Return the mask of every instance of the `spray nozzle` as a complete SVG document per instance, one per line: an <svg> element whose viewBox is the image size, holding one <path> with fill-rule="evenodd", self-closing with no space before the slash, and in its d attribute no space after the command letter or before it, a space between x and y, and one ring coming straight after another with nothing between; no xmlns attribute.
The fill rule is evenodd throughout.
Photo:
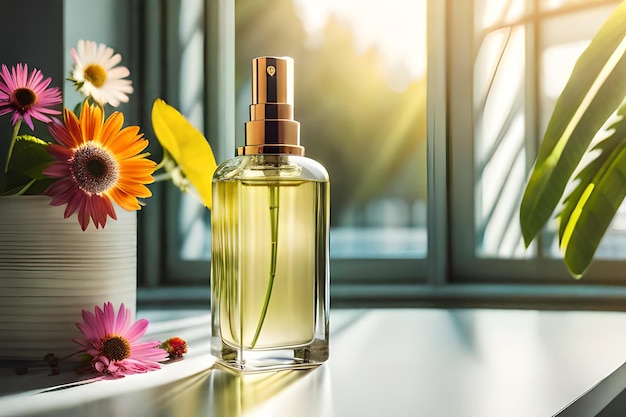
<svg viewBox="0 0 626 417"><path fill-rule="evenodd" d="M299 145L299 123L294 120L293 100L293 59L289 57L260 57L252 60L252 103L250 107L250 121L246 123L246 133L245 146L238 149L238 154L291 154L304 155L304 148Z"/></svg>

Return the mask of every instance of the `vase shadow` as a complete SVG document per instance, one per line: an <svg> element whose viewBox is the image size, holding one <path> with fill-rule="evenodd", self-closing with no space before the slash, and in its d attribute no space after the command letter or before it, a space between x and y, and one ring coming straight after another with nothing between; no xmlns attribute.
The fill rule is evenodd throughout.
<svg viewBox="0 0 626 417"><path fill-rule="evenodd" d="M91 374L79 374L74 371L77 362L60 365L60 373L56 374L51 374L51 369L43 365L30 366L26 369L26 364L20 361L5 361L0 364L0 397L13 394L29 394L53 391L93 382L99 380ZM25 371L27 373L20 374Z"/></svg>

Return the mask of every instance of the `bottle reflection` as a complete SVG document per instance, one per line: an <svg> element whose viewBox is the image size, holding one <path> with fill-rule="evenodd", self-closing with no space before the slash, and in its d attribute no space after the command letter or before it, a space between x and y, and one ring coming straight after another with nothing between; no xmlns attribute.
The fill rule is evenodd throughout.
<svg viewBox="0 0 626 417"><path fill-rule="evenodd" d="M237 373L218 366L181 380L138 393L131 393L118 398L120 409L141 411L140 415L161 416L212 416L245 417L270 415L333 416L329 368L324 366L308 370L292 370L250 374Z"/></svg>

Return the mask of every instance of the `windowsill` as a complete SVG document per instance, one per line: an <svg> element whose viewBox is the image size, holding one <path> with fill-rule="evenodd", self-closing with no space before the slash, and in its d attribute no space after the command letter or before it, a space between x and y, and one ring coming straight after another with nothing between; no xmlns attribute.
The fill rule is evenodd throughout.
<svg viewBox="0 0 626 417"><path fill-rule="evenodd" d="M331 284L331 304L332 308L399 307L407 308L418 307L441 308L484 308L562 310L585 310L626 311L626 286L590 285L485 284L452 284L436 286L423 284L397 284L393 285L377 284L358 285L340 282ZM149 288L138 288L138 302L140 306L150 307L169 308L173 306L191 305L197 308L209 308L210 298L210 285L201 286L184 286Z"/></svg>
<svg viewBox="0 0 626 417"><path fill-rule="evenodd" d="M57 376L47 376L45 371L18 377L4 369L0 375L0 410L10 415L83 416L114 415L119 412L131 415L232 416L276 415L335 416L421 415L438 416L552 416L622 365L626 358L623 347L626 343L626 314L614 312L594 312L476 309L355 309L333 310L331 314L331 357L327 363L314 370L238 376L212 367L213 359L209 353L210 316L208 310L159 310L143 309L138 315L151 319L150 336L162 338L176 334L188 340L190 352L182 361L164 365L162 370L113 381L103 381L56 390L52 388L73 378L71 371Z"/></svg>

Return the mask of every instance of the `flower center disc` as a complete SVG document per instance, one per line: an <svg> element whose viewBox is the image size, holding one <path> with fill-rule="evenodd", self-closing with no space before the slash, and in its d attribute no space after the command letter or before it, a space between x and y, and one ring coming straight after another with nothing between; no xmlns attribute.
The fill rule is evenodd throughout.
<svg viewBox="0 0 626 417"><path fill-rule="evenodd" d="M27 110L34 105L37 101L37 96L35 92L31 89L22 87L14 90L12 97L12 101L15 106L19 109L23 111Z"/></svg>
<svg viewBox="0 0 626 417"><path fill-rule="evenodd" d="M121 336L114 336L109 338L103 343L101 351L103 355L107 357L110 360L114 360L119 361L125 359L129 357L131 352L131 348L130 344L127 339Z"/></svg>
<svg viewBox="0 0 626 417"><path fill-rule="evenodd" d="M119 165L115 158L105 149L91 143L87 143L76 150L70 169L79 186L83 191L94 194L99 194L108 190L117 183L120 175Z"/></svg>
<svg viewBox="0 0 626 417"><path fill-rule="evenodd" d="M84 78L97 88L99 88L103 86L106 80L107 76L106 70L101 66L97 64L92 64L87 66L84 70Z"/></svg>

